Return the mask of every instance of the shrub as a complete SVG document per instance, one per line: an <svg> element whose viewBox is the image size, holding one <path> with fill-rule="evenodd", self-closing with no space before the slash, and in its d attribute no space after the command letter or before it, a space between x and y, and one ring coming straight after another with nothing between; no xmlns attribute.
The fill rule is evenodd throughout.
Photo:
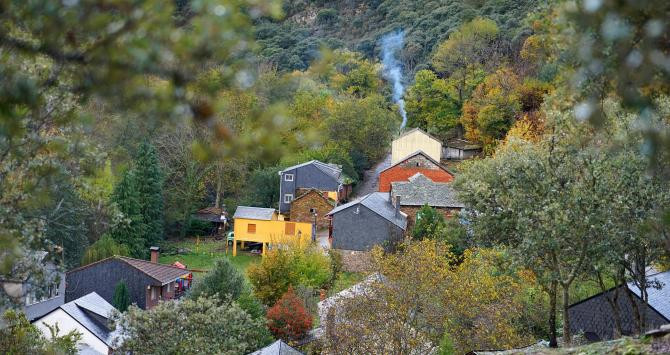
<svg viewBox="0 0 670 355"><path fill-rule="evenodd" d="M3 325L0 329L0 349L7 354L77 354L77 344L81 338L81 333L74 330L64 335L59 335L59 330L57 325L52 327L48 325L51 335L49 339L43 336L42 332L29 322L24 313L18 313L12 310L8 310L3 315L1 321Z"/></svg>
<svg viewBox="0 0 670 355"><path fill-rule="evenodd" d="M326 8L321 10L317 13L317 19L318 23L322 24L326 24L330 23L335 22L338 16L337 14L337 10L330 8Z"/></svg>
<svg viewBox="0 0 670 355"><path fill-rule="evenodd" d="M130 296L126 285L123 280L116 285L114 294L113 299L113 305L117 310L121 312L125 312L128 308L130 306L131 302Z"/></svg>
<svg viewBox="0 0 670 355"><path fill-rule="evenodd" d="M194 286L189 296L195 299L205 294L212 296L217 294L220 299L229 298L236 301L241 295L245 288L245 281L244 277L241 273L227 258L223 258L216 261L214 268L209 272L198 282Z"/></svg>
<svg viewBox="0 0 670 355"><path fill-rule="evenodd" d="M312 324L312 320L311 316L307 311L302 301L298 298L291 287L288 290L267 313L268 327L274 336L285 341L289 341L298 340L304 337L311 328Z"/></svg>

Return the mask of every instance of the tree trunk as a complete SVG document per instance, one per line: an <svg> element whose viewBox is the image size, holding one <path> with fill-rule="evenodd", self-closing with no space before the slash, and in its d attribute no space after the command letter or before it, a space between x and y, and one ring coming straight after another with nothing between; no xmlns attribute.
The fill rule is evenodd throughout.
<svg viewBox="0 0 670 355"><path fill-rule="evenodd" d="M222 185L222 183L219 169L217 169L217 182L216 187L215 208L219 208L220 206L220 200Z"/></svg>
<svg viewBox="0 0 670 355"><path fill-rule="evenodd" d="M621 316L620 308L618 303L620 288L616 287L613 292L613 297L608 296L605 292L607 291L603 281L602 276L600 272L596 272L599 284L602 291L604 295L612 310L612 314L614 319L615 325L615 333L617 338L623 335Z"/></svg>
<svg viewBox="0 0 670 355"><path fill-rule="evenodd" d="M631 304L631 306L633 310L633 316L635 320L634 325L635 323L635 330L636 334L640 334L641 332L641 320L639 307L631 290L624 284L625 289L626 291L625 292Z"/></svg>
<svg viewBox="0 0 670 355"><path fill-rule="evenodd" d="M570 327L569 310L568 312L569 304L569 288L570 284L562 283L563 295L563 336L564 344L568 347L571 343L571 334Z"/></svg>
<svg viewBox="0 0 670 355"><path fill-rule="evenodd" d="M557 281L552 281L549 291L550 301L549 325L550 331L549 336L550 340L549 345L550 347L555 348L558 346L557 341L556 315L557 313Z"/></svg>

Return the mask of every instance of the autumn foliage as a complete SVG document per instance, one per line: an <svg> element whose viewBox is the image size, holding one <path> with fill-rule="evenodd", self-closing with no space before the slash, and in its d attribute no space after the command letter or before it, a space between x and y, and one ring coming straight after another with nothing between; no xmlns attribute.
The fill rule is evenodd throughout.
<svg viewBox="0 0 670 355"><path fill-rule="evenodd" d="M292 288L289 288L287 292L280 298L274 306L269 309L267 313L268 327L274 336L285 341L297 340L303 338L312 326L312 317L306 309L303 302L295 294Z"/></svg>

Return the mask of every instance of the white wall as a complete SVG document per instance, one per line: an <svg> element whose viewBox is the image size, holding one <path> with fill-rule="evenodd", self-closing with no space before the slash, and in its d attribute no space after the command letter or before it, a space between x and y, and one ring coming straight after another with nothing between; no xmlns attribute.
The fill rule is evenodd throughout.
<svg viewBox="0 0 670 355"><path fill-rule="evenodd" d="M419 150L421 150L433 159L439 162L441 157L442 149L442 144L421 131L416 130L397 139L392 142L392 155L391 164L395 164L403 159Z"/></svg>
<svg viewBox="0 0 670 355"><path fill-rule="evenodd" d="M78 345L86 344L91 348L103 354L108 354L109 350L108 346L92 333L85 328L79 323L60 308L34 322L34 324L48 339L51 335L50 330L44 325L46 324L53 325L58 323L59 331L59 335L65 334L73 330L76 330L83 335Z"/></svg>

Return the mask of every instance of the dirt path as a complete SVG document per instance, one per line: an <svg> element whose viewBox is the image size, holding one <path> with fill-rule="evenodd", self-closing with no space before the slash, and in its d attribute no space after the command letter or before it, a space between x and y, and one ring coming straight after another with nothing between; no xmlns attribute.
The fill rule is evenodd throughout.
<svg viewBox="0 0 670 355"><path fill-rule="evenodd" d="M354 192L353 197L357 197L365 195L374 192L378 191L378 176L381 171L385 169L391 165L391 155L389 152L386 157L381 161L375 165L371 169L364 171L363 181L357 187Z"/></svg>

